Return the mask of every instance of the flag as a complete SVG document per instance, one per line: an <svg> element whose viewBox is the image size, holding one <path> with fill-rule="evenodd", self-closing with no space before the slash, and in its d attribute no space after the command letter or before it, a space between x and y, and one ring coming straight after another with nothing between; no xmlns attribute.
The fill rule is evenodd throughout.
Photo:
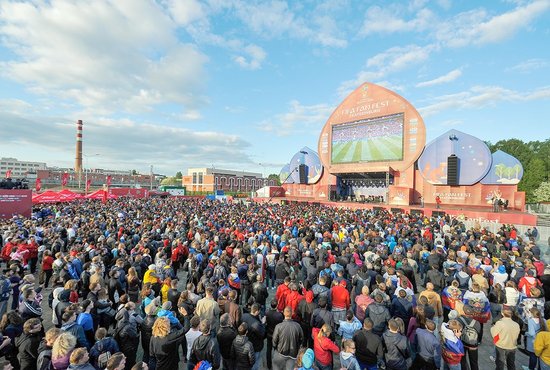
<svg viewBox="0 0 550 370"><path fill-rule="evenodd" d="M37 177L36 182L35 188L38 193L41 189L41 180L42 179L38 178Z"/></svg>
<svg viewBox="0 0 550 370"><path fill-rule="evenodd" d="M11 178L11 173L12 173L11 169L8 169L6 172L5 177L7 178Z"/></svg>
<svg viewBox="0 0 550 370"><path fill-rule="evenodd" d="M85 186L86 187L85 189L86 193L90 191L89 190L91 185L91 179L87 179Z"/></svg>
<svg viewBox="0 0 550 370"><path fill-rule="evenodd" d="M103 190L102 201L102 203L106 204L105 203L107 202L108 194L106 190Z"/></svg>
<svg viewBox="0 0 550 370"><path fill-rule="evenodd" d="M108 175L106 179L107 188L108 187L111 185L112 178L111 175Z"/></svg>
<svg viewBox="0 0 550 370"><path fill-rule="evenodd" d="M69 176L69 174L68 173L64 173L62 176L62 186L65 187L66 187L68 182Z"/></svg>

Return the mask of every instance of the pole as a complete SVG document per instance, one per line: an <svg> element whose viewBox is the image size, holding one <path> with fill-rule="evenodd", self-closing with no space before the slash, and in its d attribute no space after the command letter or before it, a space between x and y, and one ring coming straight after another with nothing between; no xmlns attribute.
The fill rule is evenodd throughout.
<svg viewBox="0 0 550 370"><path fill-rule="evenodd" d="M153 188L153 165L151 165L150 168L150 190L154 189Z"/></svg>

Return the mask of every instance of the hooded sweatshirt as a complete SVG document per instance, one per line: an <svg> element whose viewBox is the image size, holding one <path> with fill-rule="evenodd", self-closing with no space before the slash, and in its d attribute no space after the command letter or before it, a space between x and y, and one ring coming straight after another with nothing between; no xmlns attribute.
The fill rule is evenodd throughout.
<svg viewBox="0 0 550 370"><path fill-rule="evenodd" d="M353 353L342 351L339 356L340 356L340 361L341 367L346 369L347 370L361 370L361 369Z"/></svg>

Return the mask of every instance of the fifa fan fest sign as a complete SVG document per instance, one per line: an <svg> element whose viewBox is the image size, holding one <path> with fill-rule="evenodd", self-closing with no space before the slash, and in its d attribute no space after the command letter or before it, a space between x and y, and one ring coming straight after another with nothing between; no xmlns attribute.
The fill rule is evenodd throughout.
<svg viewBox="0 0 550 370"><path fill-rule="evenodd" d="M425 127L421 116L409 102L397 94L383 87L366 82L353 92L337 107L328 120L322 130L319 141L319 156L323 165L332 174L344 173L371 172L403 171L409 168L420 155L424 147L426 139Z"/></svg>

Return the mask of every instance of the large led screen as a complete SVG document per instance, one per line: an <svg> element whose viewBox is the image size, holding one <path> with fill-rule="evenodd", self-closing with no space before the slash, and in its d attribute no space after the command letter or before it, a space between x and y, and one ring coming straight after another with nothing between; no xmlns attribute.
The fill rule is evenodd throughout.
<svg viewBox="0 0 550 370"><path fill-rule="evenodd" d="M403 136L404 114L402 113L369 119L365 119L332 126L332 145L331 160L332 164L363 162L398 161L403 159Z"/></svg>

